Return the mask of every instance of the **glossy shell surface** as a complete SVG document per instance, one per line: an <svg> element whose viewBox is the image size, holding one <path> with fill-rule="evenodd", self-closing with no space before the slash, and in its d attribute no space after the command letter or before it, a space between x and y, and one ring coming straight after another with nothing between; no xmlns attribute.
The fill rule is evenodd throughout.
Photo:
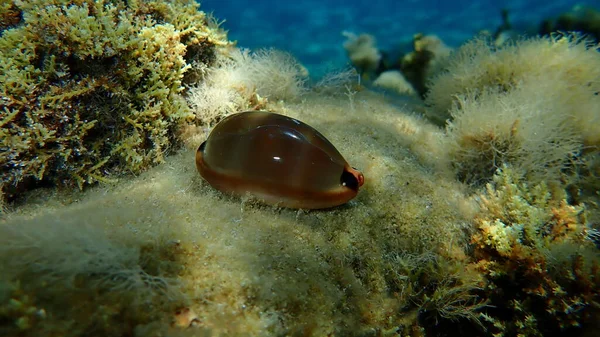
<svg viewBox="0 0 600 337"><path fill-rule="evenodd" d="M363 175L349 165L337 149L320 133L310 126L295 119L278 114L260 111L253 111L234 114L220 121L211 132L208 138L196 151L196 165L200 174L211 186L225 193L241 196L249 194L266 203L290 208L311 209L328 208L344 204L356 196L364 181Z"/></svg>

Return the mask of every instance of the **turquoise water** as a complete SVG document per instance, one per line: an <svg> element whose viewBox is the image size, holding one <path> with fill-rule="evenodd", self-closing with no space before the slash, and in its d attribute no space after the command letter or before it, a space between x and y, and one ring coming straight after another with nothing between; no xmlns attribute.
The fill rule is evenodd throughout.
<svg viewBox="0 0 600 337"><path fill-rule="evenodd" d="M339 68L345 64L346 56L342 46L344 39L341 32L369 33L376 37L381 48L390 51L408 48L414 33L438 34L449 46L457 46L482 30L493 30L501 24L500 10L509 9L511 21L516 28L524 33L535 33L543 19L555 16L570 9L576 4L600 7L600 0L579 2L569 1L518 0L498 1L446 1L442 0L426 1L417 0L397 1L388 0L372 1L313 0L293 1L264 0L260 1L234 0L205 0L201 2L203 11L212 12L218 19L225 20L224 27L229 31L231 40L237 40L240 46L250 48L273 47L291 52L310 70L312 75L317 75L331 68Z"/></svg>

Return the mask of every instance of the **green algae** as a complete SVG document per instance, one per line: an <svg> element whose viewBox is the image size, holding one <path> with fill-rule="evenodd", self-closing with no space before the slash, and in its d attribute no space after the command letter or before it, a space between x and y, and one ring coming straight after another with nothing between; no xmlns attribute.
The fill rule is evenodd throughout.
<svg viewBox="0 0 600 337"><path fill-rule="evenodd" d="M4 9L11 10L2 19L0 43L0 92L2 99L0 110L0 135L2 152L0 158L2 192L12 200L18 193L40 184L82 186L109 179L113 175L121 173L138 173L163 160L165 152L179 142L178 129L188 119L193 117L182 95L185 77L192 63L210 66L216 54L220 53L229 43L212 18L199 11L197 2L184 0L165 3L158 1L23 1L3 2Z"/></svg>

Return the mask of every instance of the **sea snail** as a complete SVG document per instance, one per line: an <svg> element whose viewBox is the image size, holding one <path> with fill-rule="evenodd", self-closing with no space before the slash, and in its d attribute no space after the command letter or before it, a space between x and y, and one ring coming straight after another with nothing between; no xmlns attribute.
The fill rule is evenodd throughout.
<svg viewBox="0 0 600 337"><path fill-rule="evenodd" d="M200 174L211 186L225 193L240 196L248 194L265 203L283 207L305 209L318 209L334 207L346 203L357 195L359 188L364 182L363 174L350 166L336 148L320 133L310 126L295 119L278 114L262 111L250 111L230 115L218 123L211 132L207 140L201 144L196 153L196 165Z"/></svg>

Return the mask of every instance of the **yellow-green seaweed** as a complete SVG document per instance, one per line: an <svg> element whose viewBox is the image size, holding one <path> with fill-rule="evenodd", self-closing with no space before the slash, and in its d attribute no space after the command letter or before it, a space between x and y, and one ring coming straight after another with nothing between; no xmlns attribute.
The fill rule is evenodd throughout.
<svg viewBox="0 0 600 337"><path fill-rule="evenodd" d="M486 191L478 196L481 209L475 220L477 231L473 236L475 264L487 279L485 292L490 304L485 313L486 322L490 323L489 333L507 336L546 336L556 332L573 333L591 320L595 320L600 299L600 254L592 241L598 234L586 220L586 211L584 205L569 205L565 191L553 194L544 182L530 187L515 170L505 167L497 172L492 183L487 184Z"/></svg>
<svg viewBox="0 0 600 337"><path fill-rule="evenodd" d="M107 179L114 173L137 173L163 160L165 152L179 142L178 129L185 120L193 117L183 97L183 84L192 64L210 66L217 54L230 44L211 17L198 10L198 4L191 0L180 0L168 2L149 0L119 1L60 0L46 1L22 1L2 2L4 16L0 28L0 146L1 190L10 198L40 182L53 184L82 186Z"/></svg>

